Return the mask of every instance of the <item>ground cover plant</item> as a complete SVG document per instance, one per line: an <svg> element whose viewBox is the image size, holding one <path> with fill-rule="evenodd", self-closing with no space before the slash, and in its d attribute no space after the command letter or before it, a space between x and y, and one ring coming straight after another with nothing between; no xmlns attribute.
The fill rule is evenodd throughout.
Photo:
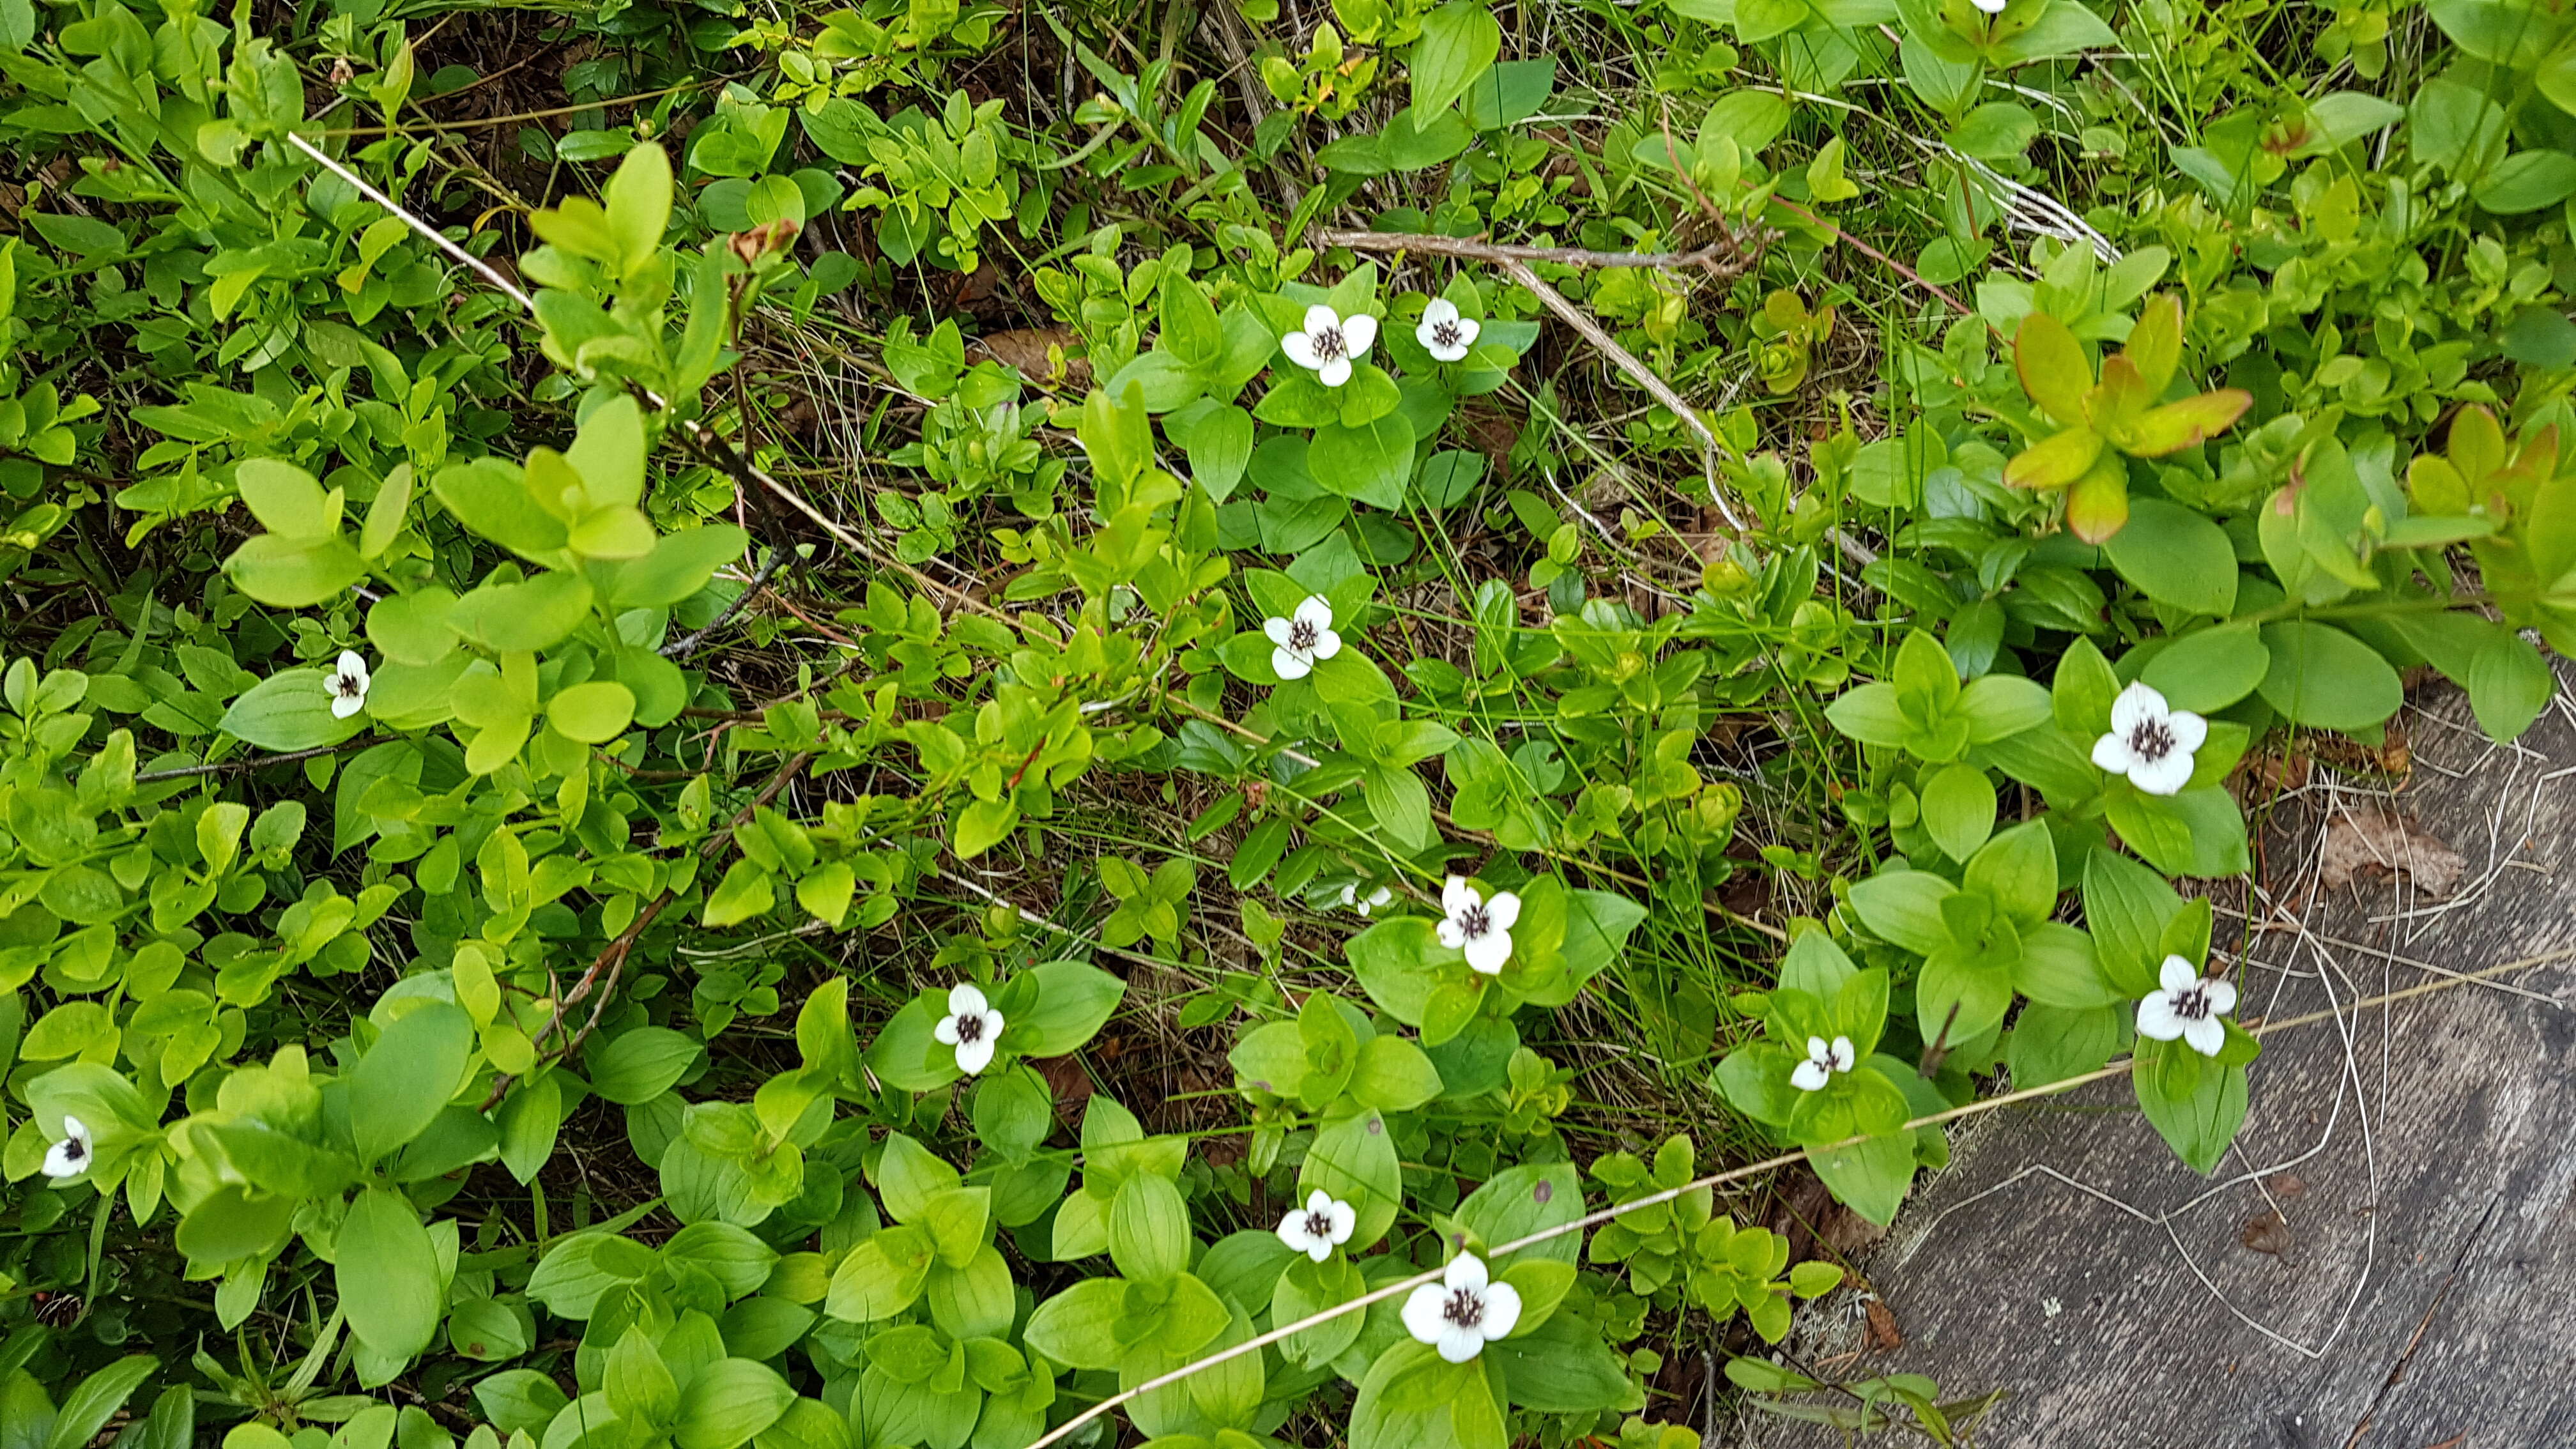
<svg viewBox="0 0 2576 1449"><path fill-rule="evenodd" d="M1794 1151L1844 1208L1883 1224L1946 1152L1937 1116L2130 1061L2141 1149L2209 1172L2244 1122L2255 1055L2207 885L2251 870L2264 798L2304 759L2370 771L2411 680L2448 679L2499 741L2533 722L2576 635L2576 29L2530 0L2282 7L2245 0L1170 0L557 7L0 0L0 636L0 1448L1024 1449L1038 1443L1690 1446L1713 1362L1780 1411L1962 1443L1974 1408L1904 1375L1836 1387L1767 1353L1844 1268L1712 1170Z"/></svg>

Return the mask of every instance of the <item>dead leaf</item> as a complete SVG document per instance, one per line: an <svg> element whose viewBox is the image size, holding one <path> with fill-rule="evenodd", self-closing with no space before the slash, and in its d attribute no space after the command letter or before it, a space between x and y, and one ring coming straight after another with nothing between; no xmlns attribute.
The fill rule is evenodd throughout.
<svg viewBox="0 0 2576 1449"><path fill-rule="evenodd" d="M2403 813L2381 805L2366 805L2339 813L2328 825L2322 853L2321 883L2330 890L2350 884L2360 872L2386 876L2402 872L2427 896L2440 900L2453 894L2468 866L2464 859L2441 840L2421 830Z"/></svg>
<svg viewBox="0 0 2576 1449"><path fill-rule="evenodd" d="M1090 1072L1077 1057L1065 1056L1050 1058L1031 1058L1028 1064L1036 1069L1048 1084L1055 1101L1056 1116L1059 1122L1071 1128L1078 1124L1094 1091L1094 1085Z"/></svg>
<svg viewBox="0 0 2576 1449"><path fill-rule="evenodd" d="M2247 1220L2241 1235L2241 1244L2249 1250L2277 1256L2292 1246L2293 1238L2282 1216L2276 1211L2267 1211Z"/></svg>
<svg viewBox="0 0 2576 1449"><path fill-rule="evenodd" d="M1004 330L986 334L968 344L968 358L971 363L989 356L1017 369L1034 384L1055 384L1073 390L1087 389L1093 379L1089 359L1067 355L1063 378L1056 378L1049 350L1057 347L1070 354L1081 345L1079 336L1069 327L1056 327Z"/></svg>
<svg viewBox="0 0 2576 1449"><path fill-rule="evenodd" d="M2274 1175L2266 1181L2272 1193L2286 1197L2294 1197L2304 1193L2308 1187L2304 1180L2291 1173L2283 1172Z"/></svg>
<svg viewBox="0 0 2576 1449"><path fill-rule="evenodd" d="M1905 1341L1894 1314L1880 1298L1865 1299L1864 1348L1872 1352L1891 1352L1902 1348Z"/></svg>

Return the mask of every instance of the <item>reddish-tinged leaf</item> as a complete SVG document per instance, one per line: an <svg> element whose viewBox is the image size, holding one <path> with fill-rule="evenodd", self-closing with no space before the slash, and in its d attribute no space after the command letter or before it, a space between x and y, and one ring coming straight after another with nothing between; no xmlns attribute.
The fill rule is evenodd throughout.
<svg viewBox="0 0 2576 1449"><path fill-rule="evenodd" d="M2126 452L2143 457L2160 457L2200 443L2230 427L2251 405L2251 394L2241 389L2221 389L2147 411L2114 437Z"/></svg>
<svg viewBox="0 0 2576 1449"><path fill-rule="evenodd" d="M2038 490L2049 490L2067 487L2093 466L2103 450L2103 439L2085 427L2071 427L2039 443L2010 460L2002 477L2007 486Z"/></svg>
<svg viewBox="0 0 2576 1449"><path fill-rule="evenodd" d="M2117 455L2107 453L2076 483L2068 495L2067 520L2072 531L2085 542L2100 545L2124 528L2129 518L2129 501L2126 491L2126 472Z"/></svg>
<svg viewBox="0 0 2576 1449"><path fill-rule="evenodd" d="M2105 360L2099 385L2089 394L2086 403L2091 426L2116 441L2152 405L2157 394L2149 389L2133 363L2123 354Z"/></svg>
<svg viewBox="0 0 2576 1449"><path fill-rule="evenodd" d="M2182 310L2179 298L2167 292L2149 300L2125 344L2123 354L2145 385L2149 398L2163 394L2180 362L2183 337Z"/></svg>
<svg viewBox="0 0 2576 1449"><path fill-rule="evenodd" d="M2060 423L2074 424L2083 420L2085 395L2092 382L2092 370L2077 339L2063 323L2047 313L2034 311L2025 317L2017 332L2014 346L2017 373L2028 396Z"/></svg>

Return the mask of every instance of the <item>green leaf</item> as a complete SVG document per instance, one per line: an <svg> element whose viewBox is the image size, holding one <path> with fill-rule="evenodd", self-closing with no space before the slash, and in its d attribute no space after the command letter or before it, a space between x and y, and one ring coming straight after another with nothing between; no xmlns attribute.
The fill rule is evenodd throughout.
<svg viewBox="0 0 2576 1449"><path fill-rule="evenodd" d="M2091 1009L2075 1009L2034 1002L2023 1009L2006 1041L2006 1058L2016 1087L2041 1087L2100 1069L2127 1042L2134 1005L2124 1000Z"/></svg>
<svg viewBox="0 0 2576 1449"><path fill-rule="evenodd" d="M635 714L635 696L625 685L608 681L593 680L561 690L547 705L548 720L557 731L568 738L587 744L605 744L623 733Z"/></svg>
<svg viewBox="0 0 2576 1449"><path fill-rule="evenodd" d="M1380 1112L1369 1110L1327 1121L1318 1130L1298 1179L1298 1198L1320 1189L1337 1200L1349 1202L1357 1212L1356 1228L1344 1251L1355 1254L1374 1244L1393 1225L1403 1198L1402 1170L1394 1141Z"/></svg>
<svg viewBox="0 0 2576 1449"><path fill-rule="evenodd" d="M1409 57L1412 108L1417 116L1433 116L1463 97L1474 82L1492 67L1500 55L1501 29L1481 0L1450 0L1423 18L1419 37Z"/></svg>
<svg viewBox="0 0 2576 1449"><path fill-rule="evenodd" d="M664 1027L644 1026L630 1029L591 1047L583 1059L594 1092L612 1102L632 1106L651 1101L672 1088L697 1060L701 1049L698 1041Z"/></svg>
<svg viewBox="0 0 2576 1449"><path fill-rule="evenodd" d="M1923 827L1953 860L1965 862L1986 842L1996 818L1997 795L1991 781L1982 767L1956 762L1934 771L1922 787L1920 800Z"/></svg>
<svg viewBox="0 0 2576 1449"><path fill-rule="evenodd" d="M326 672L316 669L290 669L271 676L232 702L219 723L219 729L263 750L285 752L329 746L353 737L367 728L370 721L363 712L346 718L333 717Z"/></svg>
<svg viewBox="0 0 2576 1449"><path fill-rule="evenodd" d="M2514 152L2488 169L2472 190L2478 206L2500 215L2517 215L2550 206L2576 194L2576 157L2558 150L2536 149Z"/></svg>
<svg viewBox="0 0 2576 1449"><path fill-rule="evenodd" d="M1308 466L1316 482L1326 491L1392 511L1402 509L1414 461L1415 441L1412 430L1401 413L1390 413L1357 427L1333 422L1315 428L1308 452Z"/></svg>
<svg viewBox="0 0 2576 1449"><path fill-rule="evenodd" d="M1129 1176L1117 1189L1109 1213L1109 1252L1121 1275L1138 1282L1164 1282L1183 1272L1189 1265L1193 1244L1189 1227L1189 1214L1176 1185L1157 1173L1139 1173Z"/></svg>
<svg viewBox="0 0 2576 1449"><path fill-rule="evenodd" d="M1082 961L1050 961L1031 968L1025 977L1035 985L1036 1007L1006 1020L1002 1043L1011 1052L1040 1058L1066 1056L1088 1044L1115 1011L1125 992L1125 983L1109 973Z"/></svg>
<svg viewBox="0 0 2576 1449"><path fill-rule="evenodd" d="M2271 654L2268 671L2258 687L2264 699L2289 720L2317 727L2348 731L2365 729L2385 721L2403 705L2403 686L2395 670L2378 653L2346 631L2304 620L2265 625L2260 636Z"/></svg>
<svg viewBox="0 0 2576 1449"><path fill-rule="evenodd" d="M1511 1404L1542 1413L1630 1412L1644 1407L1645 1400L1622 1355L1608 1348L1599 1326L1575 1314L1553 1314L1531 1332L1486 1345L1481 1357L1501 1366Z"/></svg>
<svg viewBox="0 0 2576 1449"><path fill-rule="evenodd" d="M391 1023L349 1076L347 1100L349 1131L361 1159L376 1162L420 1136L458 1090L476 1037L473 1021L461 1008L439 1000L419 1005Z"/></svg>
<svg viewBox="0 0 2576 1449"><path fill-rule="evenodd" d="M486 583L457 600L450 610L449 624L461 635L499 653L542 651L558 645L590 615L594 593L588 581L572 573L543 573L522 583Z"/></svg>
<svg viewBox="0 0 2576 1449"><path fill-rule="evenodd" d="M797 1395L773 1369L747 1359L721 1358L699 1370L682 1391L674 1436L681 1449L736 1449L780 1419Z"/></svg>
<svg viewBox="0 0 2576 1449"><path fill-rule="evenodd" d="M1943 918L1941 903L1957 889L1941 877L1927 872L1892 870L1851 884L1851 901L1863 924L1877 936L1924 956L1945 948L1950 942L1949 929Z"/></svg>
<svg viewBox="0 0 2576 1449"><path fill-rule="evenodd" d="M438 1255L411 1202L398 1193L375 1187L359 1194L342 1222L337 1238L335 1275L341 1306L353 1335L370 1350L394 1360L408 1360L428 1347L436 1333L443 1295Z"/></svg>
<svg viewBox="0 0 2576 1449"><path fill-rule="evenodd" d="M2254 625L2242 624L2196 630L2174 641L2148 661L2138 677L2162 693L2172 707L2207 714L2226 708L2253 692L2269 672L2271 656Z"/></svg>
<svg viewBox="0 0 2576 1449"><path fill-rule="evenodd" d="M159 1365L159 1360L148 1354L134 1354L89 1374L65 1399L48 1434L41 1440L42 1449L82 1449ZM141 1437L130 1431L128 1437Z"/></svg>
<svg viewBox="0 0 2576 1449"><path fill-rule="evenodd" d="M1385 1112L1408 1112L1438 1097L1444 1088L1441 1077L1428 1055L1415 1044L1394 1035L1380 1034L1361 1044L1348 1089L1361 1103Z"/></svg>
<svg viewBox="0 0 2576 1449"><path fill-rule="evenodd" d="M611 607L620 609L669 607L693 596L706 587L716 571L740 558L749 544L749 535L732 524L711 524L684 529L662 537L646 557L622 564L593 565L594 570L605 576L604 597Z"/></svg>
<svg viewBox="0 0 2576 1449"><path fill-rule="evenodd" d="M270 533L301 541L335 535L341 510L312 475L288 462L267 458L244 459L236 468L235 483L247 508Z"/></svg>
<svg viewBox="0 0 2576 1449"><path fill-rule="evenodd" d="M2192 1050L2186 1042L2178 1041L2142 1043L2131 1075L2134 1092L2143 1111L2185 1165L2204 1176L2214 1170L2245 1120L2249 1099L2247 1071L2243 1065L2223 1065Z"/></svg>
<svg viewBox="0 0 2576 1449"><path fill-rule="evenodd" d="M2218 525L2199 511L2157 498L2132 497L2128 524L2103 544L2104 553L2118 573L2157 602L2193 613L2225 618L2234 612L2239 574L2232 545Z"/></svg>
<svg viewBox="0 0 2576 1449"><path fill-rule="evenodd" d="M2516 739L2546 708L2556 689L2556 678L2536 647L2515 633L2501 632L2474 655L2466 683L2472 708L2482 729L2499 744Z"/></svg>

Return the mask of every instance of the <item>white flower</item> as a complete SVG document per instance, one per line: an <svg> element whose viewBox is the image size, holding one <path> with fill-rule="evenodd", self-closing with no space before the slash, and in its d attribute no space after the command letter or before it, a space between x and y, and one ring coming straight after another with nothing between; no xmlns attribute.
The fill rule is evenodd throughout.
<svg viewBox="0 0 2576 1449"><path fill-rule="evenodd" d="M2159 972L2160 989L2140 1000L2135 1024L2140 1035L2164 1042L2180 1038L2201 1055L2216 1057L2225 1043L2226 1031L2220 1017L2232 1011L2238 1000L2238 989L2228 981L2203 978L2190 962L2178 955L2166 955Z"/></svg>
<svg viewBox="0 0 2576 1449"><path fill-rule="evenodd" d="M1264 625L1265 635L1274 643L1273 668L1283 680L1296 680L1309 674L1316 663L1336 657L1342 641L1333 628L1334 617L1329 603L1319 595L1309 595L1296 606L1289 618L1269 618Z"/></svg>
<svg viewBox="0 0 2576 1449"><path fill-rule="evenodd" d="M1444 298L1436 298L1429 302L1416 332L1417 340L1437 360L1444 363L1454 363L1465 359L1478 337L1481 325L1474 319L1463 318L1455 304Z"/></svg>
<svg viewBox="0 0 2576 1449"><path fill-rule="evenodd" d="M89 1170L93 1162L92 1133L78 1118L66 1115L62 1122L65 1139L51 1144L43 1161L43 1170L54 1183L61 1183L80 1177Z"/></svg>
<svg viewBox="0 0 2576 1449"><path fill-rule="evenodd" d="M954 986L948 996L949 1014L938 1022L933 1031L937 1041L954 1047L958 1068L970 1076L980 1073L994 1058L997 1040L1005 1025L1002 1014L991 1009L983 992L971 983Z"/></svg>
<svg viewBox="0 0 2576 1449"><path fill-rule="evenodd" d="M2008 0L1971 0L1972 4L1979 10L1989 15L2000 14L2006 7Z"/></svg>
<svg viewBox="0 0 2576 1449"><path fill-rule="evenodd" d="M1382 884L1365 897L1358 896L1356 885L1345 884L1341 890L1341 904L1346 908L1353 909L1364 917L1370 916L1376 908L1384 907L1392 901L1392 890Z"/></svg>
<svg viewBox="0 0 2576 1449"><path fill-rule="evenodd" d="M1807 1041L1808 1057L1797 1065L1791 1076L1792 1085L1804 1091L1817 1091L1827 1086L1833 1073L1850 1073L1856 1064L1855 1048L1848 1037L1838 1035L1829 1043L1820 1037L1810 1036Z"/></svg>
<svg viewBox="0 0 2576 1449"><path fill-rule="evenodd" d="M2207 720L2195 713L2172 709L2160 691L2142 682L2132 682L2116 698L2111 711L2111 731L2097 739L2090 758L2104 771L2127 776L2137 788L2153 795L2177 794L2191 778L2194 752L2207 740Z"/></svg>
<svg viewBox="0 0 2576 1449"><path fill-rule="evenodd" d="M331 713L337 718L347 718L361 712L372 680L363 657L353 651L343 651L339 656L333 672L325 681L325 689L331 701Z"/></svg>
<svg viewBox="0 0 2576 1449"><path fill-rule="evenodd" d="M1465 879L1452 875L1445 880L1442 899L1445 918L1437 927L1437 936L1444 946L1465 951L1469 965L1480 974L1498 974L1513 951L1509 929L1517 920L1521 900L1512 892L1499 892L1486 900Z"/></svg>
<svg viewBox="0 0 2576 1449"><path fill-rule="evenodd" d="M1355 1231L1356 1213L1352 1204L1332 1198L1325 1190L1317 1189L1311 1192L1304 1207L1290 1211L1279 1224L1276 1234L1291 1250L1304 1253L1315 1263L1325 1262L1335 1247L1349 1241Z"/></svg>
<svg viewBox="0 0 2576 1449"><path fill-rule="evenodd" d="M1413 1339L1434 1346L1445 1361L1462 1364L1477 1357L1485 1343L1507 1337L1518 1321L1522 1306L1517 1290L1507 1284L1490 1281L1486 1265L1472 1254L1463 1254L1448 1265L1442 1283L1415 1287L1400 1316Z"/></svg>
<svg viewBox="0 0 2576 1449"><path fill-rule="evenodd" d="M1282 336L1281 345L1293 363L1317 373L1320 381L1328 387L1340 387L1352 375L1352 363L1367 351L1376 334L1376 318L1362 314L1343 319L1331 307L1319 304L1307 309L1303 330Z"/></svg>

